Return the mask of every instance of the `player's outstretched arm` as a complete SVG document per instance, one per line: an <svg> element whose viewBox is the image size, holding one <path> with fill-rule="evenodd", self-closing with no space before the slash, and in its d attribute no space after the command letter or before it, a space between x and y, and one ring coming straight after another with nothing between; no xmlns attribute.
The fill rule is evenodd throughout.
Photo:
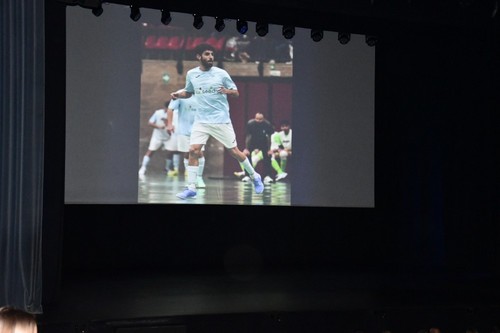
<svg viewBox="0 0 500 333"><path fill-rule="evenodd" d="M229 96L235 97L239 97L239 93L237 89L228 89L222 86L222 87L219 88L218 92L224 94L228 95Z"/></svg>
<svg viewBox="0 0 500 333"><path fill-rule="evenodd" d="M192 93L190 93L184 90L185 89L180 89L180 90L173 92L170 94L172 99L185 98L190 98L192 95Z"/></svg>

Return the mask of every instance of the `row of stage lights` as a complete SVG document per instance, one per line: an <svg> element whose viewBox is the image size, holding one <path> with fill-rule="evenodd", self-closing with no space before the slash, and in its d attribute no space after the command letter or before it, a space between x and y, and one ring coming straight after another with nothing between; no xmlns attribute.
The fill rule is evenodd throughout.
<svg viewBox="0 0 500 333"><path fill-rule="evenodd" d="M285 39L292 39L295 35L295 26L286 24L282 26L282 34ZM269 24L264 22L256 22L256 33L261 37L266 36L269 31ZM311 29L310 36L313 41L317 42L322 41L324 33L322 29L313 28ZM248 29L248 22L241 19L237 19L236 24L236 30L241 34L247 33ZM140 8L134 5L130 5L130 18L136 22L141 18ZM193 27L198 30L202 28L204 24L203 17L198 14L193 14ZM172 19L169 11L162 9L161 12L161 16L160 20L162 24L169 25ZM351 33L342 32L338 32L338 41L344 45L350 41L351 37ZM225 29L225 22L223 18L219 17L215 17L215 25L214 27L216 31L221 32ZM377 42L376 36L365 35L365 41L368 46L374 46ZM100 16L103 12L102 6L92 9L93 14L96 16Z"/></svg>

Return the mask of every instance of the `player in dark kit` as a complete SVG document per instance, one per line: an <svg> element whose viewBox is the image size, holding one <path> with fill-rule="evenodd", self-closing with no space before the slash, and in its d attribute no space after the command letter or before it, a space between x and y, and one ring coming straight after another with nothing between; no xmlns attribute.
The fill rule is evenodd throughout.
<svg viewBox="0 0 500 333"><path fill-rule="evenodd" d="M246 128L246 147L243 151L248 157L252 157L253 162L255 162L254 167L255 167L259 160L254 158L256 156L262 156L263 166L263 179L265 184L270 184L274 180L270 177L271 173L271 153L270 149L271 143L271 136L274 132L274 129L271 123L266 119L262 113L257 112L254 118L248 121ZM248 176L247 176L242 179L246 181Z"/></svg>

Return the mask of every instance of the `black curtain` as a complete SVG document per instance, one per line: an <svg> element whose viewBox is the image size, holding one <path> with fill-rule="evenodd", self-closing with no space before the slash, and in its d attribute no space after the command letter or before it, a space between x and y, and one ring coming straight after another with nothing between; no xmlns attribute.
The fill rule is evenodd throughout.
<svg viewBox="0 0 500 333"><path fill-rule="evenodd" d="M42 313L42 236L43 202L44 144L45 83L44 2L37 0L1 0L0 5L0 51L0 141L0 182L1 186L0 199L0 306L7 305L18 307L33 313Z"/></svg>

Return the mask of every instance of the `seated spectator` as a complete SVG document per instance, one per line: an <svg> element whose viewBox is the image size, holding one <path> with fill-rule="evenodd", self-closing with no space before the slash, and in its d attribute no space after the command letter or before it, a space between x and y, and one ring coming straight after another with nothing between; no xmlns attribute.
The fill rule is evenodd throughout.
<svg viewBox="0 0 500 333"><path fill-rule="evenodd" d="M290 124L287 120L283 120L280 125L280 131L277 131L271 135L271 140L272 162L271 160L272 167L277 171L276 182L286 177L287 175L286 168L287 170L287 164L292 155L292 129L290 128Z"/></svg>

